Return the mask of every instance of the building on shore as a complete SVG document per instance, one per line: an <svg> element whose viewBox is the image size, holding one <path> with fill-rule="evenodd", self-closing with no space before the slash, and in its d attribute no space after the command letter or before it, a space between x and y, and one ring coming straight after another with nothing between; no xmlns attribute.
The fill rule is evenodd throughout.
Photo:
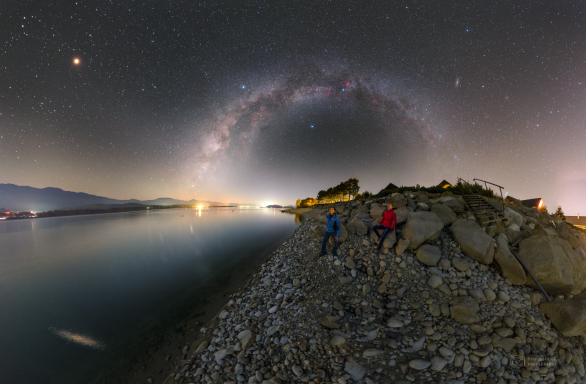
<svg viewBox="0 0 586 384"><path fill-rule="evenodd" d="M566 222L579 226L586 227L586 216L580 216L579 214L576 216L566 216Z"/></svg>
<svg viewBox="0 0 586 384"><path fill-rule="evenodd" d="M441 187L444 188L453 187L453 185L452 184L448 182L444 179L445 180L441 180L443 181L437 185Z"/></svg>
<svg viewBox="0 0 586 384"><path fill-rule="evenodd" d="M392 183L390 183L382 190L388 190L392 191L397 190L400 188L398 187Z"/></svg>
<svg viewBox="0 0 586 384"><path fill-rule="evenodd" d="M531 208L535 207L539 209L543 207L544 205L542 198L535 198L531 199L521 200L522 205L527 206L525 207Z"/></svg>

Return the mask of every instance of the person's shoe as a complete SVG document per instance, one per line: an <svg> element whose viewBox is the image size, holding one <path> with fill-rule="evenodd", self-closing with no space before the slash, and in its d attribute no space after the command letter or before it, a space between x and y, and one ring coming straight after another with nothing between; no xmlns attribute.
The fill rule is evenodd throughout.
<svg viewBox="0 0 586 384"><path fill-rule="evenodd" d="M325 253L320 253L317 257L319 258L324 256L327 254Z"/></svg>

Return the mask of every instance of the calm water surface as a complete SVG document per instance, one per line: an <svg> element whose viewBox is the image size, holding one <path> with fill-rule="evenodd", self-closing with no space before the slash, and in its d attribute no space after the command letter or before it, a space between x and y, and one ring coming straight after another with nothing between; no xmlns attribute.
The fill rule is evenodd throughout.
<svg viewBox="0 0 586 384"><path fill-rule="evenodd" d="M292 234L297 225L295 217L272 209L248 210L205 209L201 210L169 210L9 221L0 221L0 383L72 383L87 382L114 351L119 351L121 340L132 338L139 328L158 321L162 312L220 274L232 271L248 258L273 250Z"/></svg>

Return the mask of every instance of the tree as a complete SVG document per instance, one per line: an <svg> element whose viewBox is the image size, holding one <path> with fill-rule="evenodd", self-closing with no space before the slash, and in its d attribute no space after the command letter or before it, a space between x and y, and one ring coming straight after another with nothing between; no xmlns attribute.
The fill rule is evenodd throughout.
<svg viewBox="0 0 586 384"><path fill-rule="evenodd" d="M351 178L347 181L348 185L348 194L353 196L355 197L357 193L358 193L360 189L359 184L358 186L359 180L356 178Z"/></svg>
<svg viewBox="0 0 586 384"><path fill-rule="evenodd" d="M555 216L560 218L561 220L566 221L566 218L564 213L561 207L562 206L558 206L558 207L554 213Z"/></svg>
<svg viewBox="0 0 586 384"><path fill-rule="evenodd" d="M301 201L302 201L301 199L297 199L296 203L296 207L301 207Z"/></svg>

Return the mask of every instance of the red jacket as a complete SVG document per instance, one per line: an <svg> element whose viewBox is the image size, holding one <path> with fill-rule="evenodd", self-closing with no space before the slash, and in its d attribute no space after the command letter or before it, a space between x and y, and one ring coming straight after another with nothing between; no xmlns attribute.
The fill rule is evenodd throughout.
<svg viewBox="0 0 586 384"><path fill-rule="evenodd" d="M380 221L379 224L385 227L390 228L393 230L395 229L397 220L395 212L392 210L388 210L383 213L383 216Z"/></svg>

